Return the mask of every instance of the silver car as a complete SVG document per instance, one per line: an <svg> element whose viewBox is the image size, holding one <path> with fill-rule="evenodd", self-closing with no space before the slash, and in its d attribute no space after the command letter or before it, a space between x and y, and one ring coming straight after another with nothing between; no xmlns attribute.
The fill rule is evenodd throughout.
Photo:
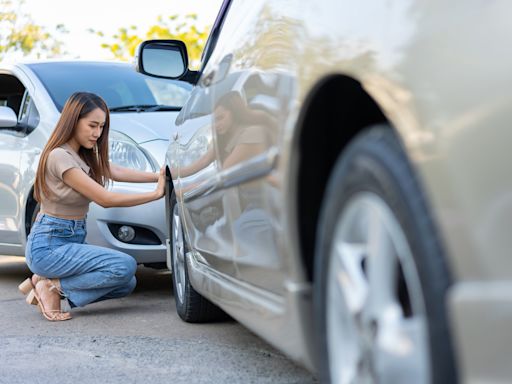
<svg viewBox="0 0 512 384"><path fill-rule="evenodd" d="M0 65L0 254L23 255L25 243L33 220L38 211L38 206L32 195L33 185L40 153L55 126L65 102L72 93L78 91L89 91L100 95L105 99L111 111L110 152L111 162L127 167L157 173L163 162L170 135L169 128L190 92L191 85L184 81L156 79L134 72L130 64L111 62L74 61L35 61L33 62ZM163 199L136 207L124 208L104 208L92 203L87 217L88 227L87 242L120 250L133 256L138 262L153 266L165 266L166 254L165 241L166 237ZM115 182L110 187L116 191L130 193L155 189L153 183L140 184Z"/></svg>
<svg viewBox="0 0 512 384"><path fill-rule="evenodd" d="M178 41L148 41L140 47L138 71L170 78L195 77L196 85L176 121L166 159L169 172L168 214L171 261L178 314L186 321L207 321L222 315L222 309L294 359L317 372L322 381L334 383L503 383L512 381L512 256L512 185L510 173L512 55L505 44L512 31L509 17L512 7L509 1L307 1L225 0L214 25L197 75L187 71L186 51ZM159 55L170 65L165 73L157 64Z"/></svg>

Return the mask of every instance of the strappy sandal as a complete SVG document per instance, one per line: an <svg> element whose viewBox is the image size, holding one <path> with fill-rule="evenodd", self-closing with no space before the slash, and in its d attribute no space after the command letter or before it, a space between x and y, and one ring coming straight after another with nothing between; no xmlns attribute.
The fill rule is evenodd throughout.
<svg viewBox="0 0 512 384"><path fill-rule="evenodd" d="M32 289L29 293L26 299L27 303L37 305L39 309L45 318L50 321L64 321L73 318L69 312L63 312L59 309L60 310L46 310L40 296L37 291L37 286L40 283L47 284L41 280L36 284L36 288ZM50 279L51 285L49 291L57 290L60 296L63 294L57 285L58 285L58 279Z"/></svg>
<svg viewBox="0 0 512 384"><path fill-rule="evenodd" d="M27 295L31 290L35 288L35 286L33 282L32 277L25 279L18 287L19 291L24 295ZM48 278L41 276L40 276L36 274L32 275L35 276L36 284L40 281Z"/></svg>

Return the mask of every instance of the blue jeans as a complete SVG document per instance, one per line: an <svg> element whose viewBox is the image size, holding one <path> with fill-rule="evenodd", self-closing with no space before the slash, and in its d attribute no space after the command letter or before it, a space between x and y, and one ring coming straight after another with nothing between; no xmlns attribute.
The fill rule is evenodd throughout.
<svg viewBox="0 0 512 384"><path fill-rule="evenodd" d="M126 296L134 290L136 284L135 273L137 265L133 257L118 251L85 243L86 231L86 220L73 220L63 219L44 214L39 214L28 237L25 254L27 265L33 273L50 278L59 278L63 294L68 300L71 307L81 307L93 302L122 297Z"/></svg>

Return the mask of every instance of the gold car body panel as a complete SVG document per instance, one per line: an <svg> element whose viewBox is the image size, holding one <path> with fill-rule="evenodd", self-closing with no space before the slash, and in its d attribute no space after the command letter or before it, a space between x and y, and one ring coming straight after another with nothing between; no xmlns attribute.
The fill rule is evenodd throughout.
<svg viewBox="0 0 512 384"><path fill-rule="evenodd" d="M486 341L477 325L486 315L494 326L493 334L506 330L504 319L512 320L512 291L509 286L512 275L512 237L508 234L512 226L512 180L507 162L512 133L509 127L511 90L507 81L512 63L512 56L505 49L505 40L512 32L508 18L511 8L506 1L482 2L447 2L419 0L306 2L286 0L260 1L232 1L215 49L203 72L202 79L220 81L232 73L263 74L286 80L289 91L286 108L278 108L273 117L278 124L273 141L267 141L258 155L276 156L271 173L257 181L256 189L267 189L271 183L275 201L261 206L278 237L272 245L269 262L277 274L265 283L272 287L280 278L283 283L273 289L276 305L284 308L250 317L245 311L250 307L232 305L225 299L222 305L258 333L307 366L312 367L311 318L307 315L310 289L302 263L297 226L297 212L298 140L301 131L300 116L305 110L305 104L317 85L331 76L343 75L355 79L376 102L400 138L423 187L441 236L454 277L454 289L448 297L461 375L467 382L475 382L483 378L500 380L512 375L510 364L491 364L480 356L486 353L506 359L512 340L509 332L501 338L491 337ZM254 286L251 268L237 270L238 249L231 249L234 276ZM222 288L215 292L207 287L198 288L206 296L222 302ZM233 166L249 170L256 155ZM505 306L508 312L499 319L499 306ZM237 186L227 186L227 193L236 193ZM190 235L193 222L189 219L185 224ZM237 234L230 231L229 236L236 244ZM223 169L216 174L221 178L229 170ZM212 122L210 135L215 139ZM253 92L266 92L256 87ZM227 60L228 69L221 67Z"/></svg>

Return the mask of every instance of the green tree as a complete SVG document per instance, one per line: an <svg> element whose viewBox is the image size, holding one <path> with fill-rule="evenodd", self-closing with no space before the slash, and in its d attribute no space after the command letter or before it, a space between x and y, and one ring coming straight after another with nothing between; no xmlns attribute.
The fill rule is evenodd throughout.
<svg viewBox="0 0 512 384"><path fill-rule="evenodd" d="M151 26L144 32L140 32L138 27L134 26L118 28L118 32L109 38L109 42L104 42L101 46L112 53L114 58L125 61L129 61L134 57L137 46L144 40L153 39L176 39L186 42L191 67L197 67L205 44L209 33L210 27L200 28L196 26L197 17L196 13L183 16L173 15L165 18L162 16L157 17L157 23ZM103 31L89 30L102 38L105 38Z"/></svg>
<svg viewBox="0 0 512 384"><path fill-rule="evenodd" d="M54 57L63 53L63 43L47 31L45 27L36 24L24 9L24 0L18 0L14 2L11 0L0 0L0 60L6 59L7 55L12 55L16 54L26 56L30 54L34 55L38 58L45 57ZM65 27L60 23L56 28L57 33L67 33Z"/></svg>

